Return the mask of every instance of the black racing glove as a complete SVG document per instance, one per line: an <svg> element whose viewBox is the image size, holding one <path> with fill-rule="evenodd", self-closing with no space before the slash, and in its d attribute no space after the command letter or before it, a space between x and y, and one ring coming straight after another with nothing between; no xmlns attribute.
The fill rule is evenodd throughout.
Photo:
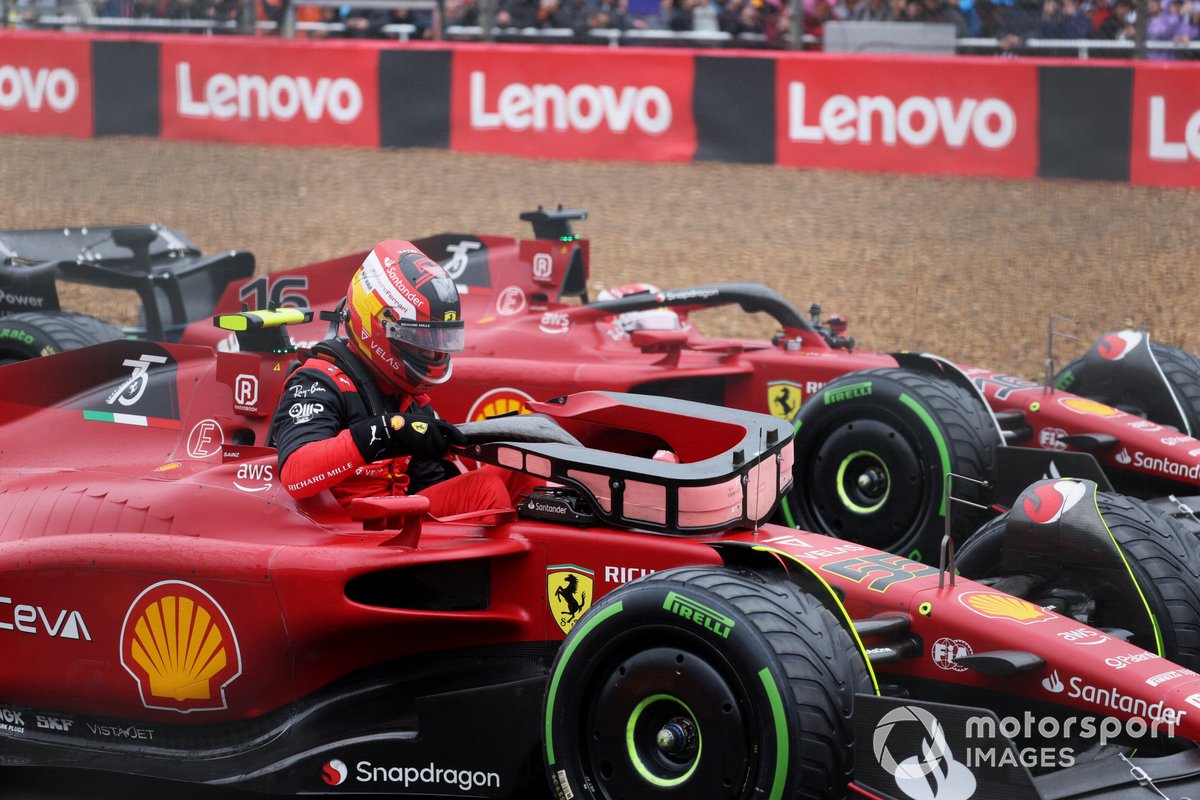
<svg viewBox="0 0 1200 800"><path fill-rule="evenodd" d="M466 438L454 425L443 420L422 415L397 413L372 417L350 424L349 429L356 447L368 463L387 458L408 455L427 460L437 460L443 457L451 445L462 447L467 444Z"/></svg>

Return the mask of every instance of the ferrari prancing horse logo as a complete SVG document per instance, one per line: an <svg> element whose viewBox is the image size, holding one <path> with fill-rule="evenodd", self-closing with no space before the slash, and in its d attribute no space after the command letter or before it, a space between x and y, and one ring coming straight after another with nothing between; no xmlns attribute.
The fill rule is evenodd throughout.
<svg viewBox="0 0 1200 800"><path fill-rule="evenodd" d="M771 381L767 387L767 395L768 409L771 414L786 421L791 421L799 410L802 400L802 390L799 385L788 381Z"/></svg>
<svg viewBox="0 0 1200 800"><path fill-rule="evenodd" d="M567 564L548 567L547 582L547 598L550 610L556 622L564 633L569 633L575 624L590 607L593 597L593 571L574 565Z"/></svg>

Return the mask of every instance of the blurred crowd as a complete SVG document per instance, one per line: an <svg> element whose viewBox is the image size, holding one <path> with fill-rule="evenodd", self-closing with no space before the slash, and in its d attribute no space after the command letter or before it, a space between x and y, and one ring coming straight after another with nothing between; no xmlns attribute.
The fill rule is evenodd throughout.
<svg viewBox="0 0 1200 800"><path fill-rule="evenodd" d="M1137 18L1135 0L496 0L495 25L505 31L556 29L583 40L592 31L660 30L674 32L719 31L769 46L787 46L799 32L810 47L820 47L826 25L832 21L897 22L932 22L953 24L957 36L995 40L1001 50L1016 50L1027 40L1134 40ZM112 18L182 20L226 22L236 19L241 0L10 0L18 16L36 16L39 7L50 5L80 15ZM350 1L342 7L296 6L295 17L306 34L380 39L390 33L388 25L410 24L409 38L430 38L434 19L427 10L358 8ZM1147 0L1147 41L1185 44L1200 36L1200 0ZM447 0L446 25L479 27L481 11L478 0ZM287 0L256 0L259 20L282 21ZM1196 51L1151 49L1148 57L1159 59L1186 57Z"/></svg>

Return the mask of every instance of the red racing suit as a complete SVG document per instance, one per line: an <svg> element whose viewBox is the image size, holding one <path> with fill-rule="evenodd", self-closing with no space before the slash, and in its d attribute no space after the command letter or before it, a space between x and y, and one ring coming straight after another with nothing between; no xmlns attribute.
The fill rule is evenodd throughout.
<svg viewBox="0 0 1200 800"><path fill-rule="evenodd" d="M353 441L348 426L356 421L383 413L406 413L435 417L428 396L379 393L371 398L364 397L359 385L336 362L325 357L310 357L294 370L286 382L272 424L272 436L278 452L281 479L288 492L296 498L311 497L328 488L344 508L355 498L420 493L431 498L430 514L438 516L511 508L518 496L542 482L529 476L491 466L461 474L451 462L400 456L368 464ZM378 389L371 376L360 376L360 381L373 380L368 390Z"/></svg>

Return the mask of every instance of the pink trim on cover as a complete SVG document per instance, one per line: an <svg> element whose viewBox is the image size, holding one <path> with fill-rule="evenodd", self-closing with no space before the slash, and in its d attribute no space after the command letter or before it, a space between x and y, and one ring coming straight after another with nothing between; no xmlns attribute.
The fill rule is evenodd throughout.
<svg viewBox="0 0 1200 800"><path fill-rule="evenodd" d="M632 520L649 522L661 525L666 524L666 487L658 484L630 480L625 483L624 504L624 517Z"/></svg>

